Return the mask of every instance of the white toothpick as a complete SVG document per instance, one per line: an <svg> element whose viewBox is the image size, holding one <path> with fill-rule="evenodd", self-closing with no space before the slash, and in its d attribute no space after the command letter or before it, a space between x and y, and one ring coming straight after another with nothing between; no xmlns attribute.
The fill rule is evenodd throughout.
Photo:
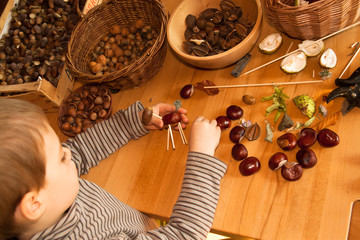
<svg viewBox="0 0 360 240"><path fill-rule="evenodd" d="M292 41L288 48L287 52L286 52L287 54L290 50L293 44L293 41Z"/></svg>
<svg viewBox="0 0 360 240"><path fill-rule="evenodd" d="M153 116L157 118L162 119L162 117L154 113L153 112Z"/></svg>
<svg viewBox="0 0 360 240"><path fill-rule="evenodd" d="M168 126L170 134L171 141L174 151L175 149L175 145L173 136L172 131L170 123Z"/></svg>
<svg viewBox="0 0 360 240"><path fill-rule="evenodd" d="M179 131L183 144L188 144L187 139L186 141L186 137L184 133L180 122L178 122L178 127Z"/></svg>
<svg viewBox="0 0 360 240"><path fill-rule="evenodd" d="M343 75L346 71L356 56L359 52L360 48L359 46L358 48L352 57L349 62L346 66L342 73L340 74L339 78L342 78ZM351 46L353 47L356 43L355 43Z"/></svg>
<svg viewBox="0 0 360 240"><path fill-rule="evenodd" d="M167 148L165 149L169 150L169 142L170 134L170 130L168 127L167 138Z"/></svg>

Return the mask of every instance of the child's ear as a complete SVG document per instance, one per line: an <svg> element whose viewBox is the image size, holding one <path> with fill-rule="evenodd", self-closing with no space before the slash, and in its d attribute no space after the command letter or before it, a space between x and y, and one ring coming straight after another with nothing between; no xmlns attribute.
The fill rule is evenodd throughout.
<svg viewBox="0 0 360 240"><path fill-rule="evenodd" d="M41 197L41 192L33 191L26 193L19 204L16 210L19 213L25 218L29 220L37 220L44 213L45 209L44 203L42 198Z"/></svg>

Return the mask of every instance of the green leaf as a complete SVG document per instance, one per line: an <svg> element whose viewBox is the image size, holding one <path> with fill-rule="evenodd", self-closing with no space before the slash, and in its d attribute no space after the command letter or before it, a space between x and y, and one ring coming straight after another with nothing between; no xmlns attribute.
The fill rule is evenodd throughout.
<svg viewBox="0 0 360 240"><path fill-rule="evenodd" d="M177 111L181 106L181 100L176 100L174 103L174 104L176 108Z"/></svg>

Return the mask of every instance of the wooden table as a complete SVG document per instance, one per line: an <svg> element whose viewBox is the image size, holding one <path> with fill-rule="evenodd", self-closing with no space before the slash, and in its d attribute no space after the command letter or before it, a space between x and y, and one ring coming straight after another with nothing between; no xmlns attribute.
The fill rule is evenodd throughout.
<svg viewBox="0 0 360 240"><path fill-rule="evenodd" d="M274 134L274 143L265 142L265 109L273 102L260 102L261 97L267 96L273 93L273 87L250 87L244 88L223 89L217 96L209 96L200 91L196 91L192 98L182 101L182 106L187 109L190 122L185 134L189 137L190 127L194 119L200 115L212 119L225 114L226 108L235 103L244 109L244 118L258 123L261 127L261 134L258 140L252 142L242 140L251 155L260 159L262 166L261 170L253 176L243 177L238 170L239 163L231 158L231 149L233 145L228 137L230 130L222 132L221 141L215 155L229 166L221 185L221 194L213 226L214 231L260 239L345 239L347 235L352 202L360 198L360 146L357 138L360 134L360 109L356 108L331 127L340 136L341 142L337 147L324 149L317 142L312 148L318 159L317 165L310 169L306 169L301 179L295 182L289 182L283 179L279 171L275 172L267 168L268 160L271 155L281 150L276 143L276 138L282 134L278 130ZM124 202L143 212L160 219L168 219L181 187L188 150L188 146L182 144L180 136L175 132L176 150L166 150L166 141L167 131L152 131L149 135L127 145L92 169L89 174L83 177L98 184ZM319 79L318 74L321 69L318 63L318 57L309 59L306 69L298 74L288 75L281 71L277 62L243 77L235 78L230 75L233 66L217 70L209 70L197 69L181 62L169 48L162 70L150 81L138 88L121 92L113 95L114 110L122 109L139 99L147 107L159 102L172 103L179 98L180 89L186 84L209 80L219 85L313 80L313 69L315 73L315 79ZM335 88L334 80L343 70L350 59L351 45L360 39L360 27L356 27L324 41L326 48L332 48L338 56L338 63L332 71L333 77L322 83L307 85L286 86L284 92L291 97L287 102L288 112L293 120L304 123L307 119L295 106L291 99L296 96L305 93L314 98L318 104L323 103L322 96ZM250 53L252 57L244 71L252 69L286 53L292 41L292 50L296 49L299 40L284 37L284 42L278 52L272 55L262 55L255 46ZM260 39L276 30L269 23L265 15ZM343 99L337 99L326 106L330 113L340 110ZM257 103L251 106L246 105L240 100L245 93L256 97ZM358 56L343 77L349 76L360 64L360 56ZM165 5L171 13L180 0L165 0ZM67 139L57 128L55 115L49 115L50 120L62 140ZM289 160L295 161L296 150L287 153ZM272 123L274 115L270 114L266 119Z"/></svg>

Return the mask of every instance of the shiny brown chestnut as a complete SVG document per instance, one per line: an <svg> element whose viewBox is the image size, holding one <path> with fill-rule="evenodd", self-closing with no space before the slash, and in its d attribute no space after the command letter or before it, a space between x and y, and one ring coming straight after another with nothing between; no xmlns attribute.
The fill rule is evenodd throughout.
<svg viewBox="0 0 360 240"><path fill-rule="evenodd" d="M243 115L243 109L240 107L236 105L232 105L228 107L226 111L226 114L229 119L234 120L240 119Z"/></svg>
<svg viewBox="0 0 360 240"><path fill-rule="evenodd" d="M316 132L314 129L310 128L303 128L300 132L298 142L298 146L301 148L306 147L310 147L316 142L317 136Z"/></svg>
<svg viewBox="0 0 360 240"><path fill-rule="evenodd" d="M223 130L227 129L231 127L231 120L226 116L220 116L216 118L217 123L217 127L218 125L222 131Z"/></svg>
<svg viewBox="0 0 360 240"><path fill-rule="evenodd" d="M287 162L282 166L281 170L281 174L283 177L285 179L289 181L295 181L301 178L303 171L303 167L299 164L295 162Z"/></svg>
<svg viewBox="0 0 360 240"><path fill-rule="evenodd" d="M241 162L239 166L240 173L245 176L248 176L253 174L259 171L261 167L260 161L255 157L248 157Z"/></svg>
<svg viewBox="0 0 360 240"><path fill-rule="evenodd" d="M181 113L177 111L175 112L174 112L167 114L162 117L162 120L164 124L164 126L171 124L173 124L177 123L181 121Z"/></svg>
<svg viewBox="0 0 360 240"><path fill-rule="evenodd" d="M194 86L192 84L188 84L186 85L182 88L180 92L180 96L184 99L188 99L189 98L193 95L194 91Z"/></svg>
<svg viewBox="0 0 360 240"><path fill-rule="evenodd" d="M238 125L231 129L230 134L229 132L229 137L232 142L234 143L238 143L244 138L245 132L245 128L241 126Z"/></svg>
<svg viewBox="0 0 360 240"><path fill-rule="evenodd" d="M287 156L283 153L281 152L277 152L270 157L268 165L269 165L269 168L275 171L281 168L288 160Z"/></svg>
<svg viewBox="0 0 360 240"><path fill-rule="evenodd" d="M232 157L236 160L241 160L245 159L248 155L248 152L246 148L243 144L239 143L237 143L233 146L232 151Z"/></svg>
<svg viewBox="0 0 360 240"><path fill-rule="evenodd" d="M286 133L277 138L277 143L279 146L281 148L286 151L289 151L295 148L297 144L297 140L295 135L292 133Z"/></svg>
<svg viewBox="0 0 360 240"><path fill-rule="evenodd" d="M327 147L325 148L333 147L339 144L340 140L339 136L333 131L325 128L325 129L320 130L320 131L317 136L317 139L319 143L322 147Z"/></svg>
<svg viewBox="0 0 360 240"><path fill-rule="evenodd" d="M301 148L296 154L296 158L300 165L304 168L310 168L316 165L317 161L317 158L314 152L310 148L304 147L305 148Z"/></svg>

